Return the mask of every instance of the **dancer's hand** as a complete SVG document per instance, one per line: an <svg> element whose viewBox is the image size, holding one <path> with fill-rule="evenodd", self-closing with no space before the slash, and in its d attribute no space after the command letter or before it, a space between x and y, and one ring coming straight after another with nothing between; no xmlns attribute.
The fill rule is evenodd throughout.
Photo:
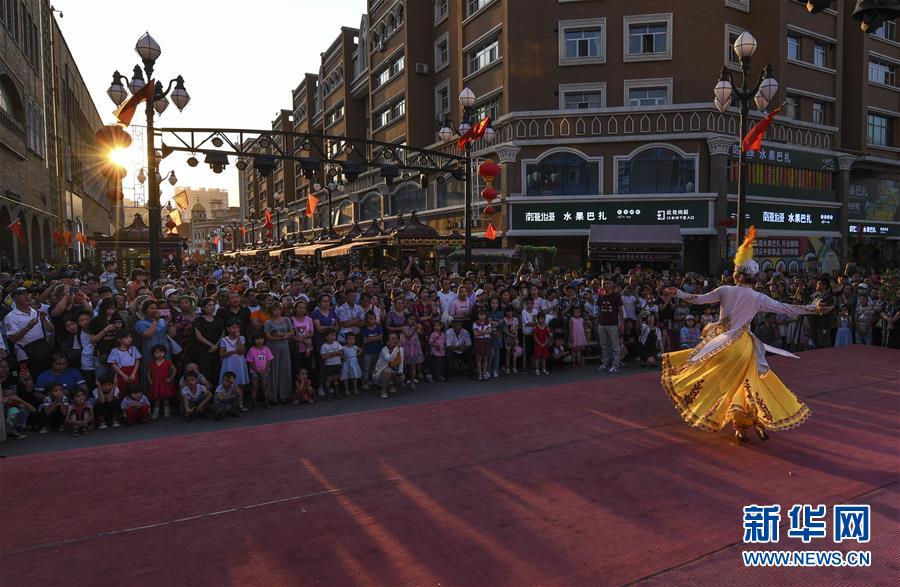
<svg viewBox="0 0 900 587"><path fill-rule="evenodd" d="M819 315L823 315L828 313L833 310L834 306L826 306L821 299L816 304L816 313Z"/></svg>

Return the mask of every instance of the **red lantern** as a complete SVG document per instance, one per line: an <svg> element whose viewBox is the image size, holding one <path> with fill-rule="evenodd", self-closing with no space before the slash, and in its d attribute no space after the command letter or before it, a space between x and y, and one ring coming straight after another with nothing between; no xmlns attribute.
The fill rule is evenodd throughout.
<svg viewBox="0 0 900 587"><path fill-rule="evenodd" d="M492 186L494 178L500 175L501 169L494 161L488 159L479 165L478 172L479 176L483 177L488 186Z"/></svg>
<svg viewBox="0 0 900 587"><path fill-rule="evenodd" d="M490 204L497 196L497 190L490 186L483 189L481 193L482 198Z"/></svg>
<svg viewBox="0 0 900 587"><path fill-rule="evenodd" d="M489 216L494 214L495 210L492 206L488 205L484 210L484 214Z"/></svg>

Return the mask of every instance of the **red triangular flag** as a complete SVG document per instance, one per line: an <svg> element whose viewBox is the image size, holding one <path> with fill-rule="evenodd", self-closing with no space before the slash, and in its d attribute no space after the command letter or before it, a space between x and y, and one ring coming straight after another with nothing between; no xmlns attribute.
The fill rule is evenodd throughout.
<svg viewBox="0 0 900 587"><path fill-rule="evenodd" d="M219 236L214 236L213 241L212 241L214 246L218 247L220 240Z"/></svg>
<svg viewBox="0 0 900 587"><path fill-rule="evenodd" d="M489 240L493 240L497 237L497 233L492 224L493 223L489 223L489 225L486 231L485 232L485 238Z"/></svg>
<svg viewBox="0 0 900 587"><path fill-rule="evenodd" d="M245 226L241 226L241 231L242 237L245 237L247 232L247 230Z"/></svg>
<svg viewBox="0 0 900 587"><path fill-rule="evenodd" d="M749 151L757 151L761 148L761 144L765 133L775 116L785 104L782 104L770 112L766 117L751 128L743 139L741 145L741 149L746 152Z"/></svg>
<svg viewBox="0 0 900 587"><path fill-rule="evenodd" d="M314 217L315 210L317 206L319 201L317 197L311 192L308 193L305 215L310 218Z"/></svg>
<svg viewBox="0 0 900 587"><path fill-rule="evenodd" d="M268 228L273 226L272 220L272 215L271 210L267 208L264 212L264 216L265 220L264 225L267 229Z"/></svg>
<svg viewBox="0 0 900 587"><path fill-rule="evenodd" d="M129 126L139 104L144 101L152 98L155 86L155 81L151 79L141 90L127 98L118 109L113 112L119 124L124 127Z"/></svg>
<svg viewBox="0 0 900 587"><path fill-rule="evenodd" d="M458 149L464 149L467 143L480 139L484 136L486 130L490 123L490 117L485 117L475 124L466 134L459 138L458 143Z"/></svg>
<svg viewBox="0 0 900 587"><path fill-rule="evenodd" d="M18 218L10 224L7 229L14 234L19 241L24 243L26 240L20 218Z"/></svg>

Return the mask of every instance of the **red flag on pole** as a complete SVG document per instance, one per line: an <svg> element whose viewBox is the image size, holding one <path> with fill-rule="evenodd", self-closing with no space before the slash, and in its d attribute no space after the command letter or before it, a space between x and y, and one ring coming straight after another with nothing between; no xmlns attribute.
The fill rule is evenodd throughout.
<svg viewBox="0 0 900 587"><path fill-rule="evenodd" d="M490 123L490 117L486 117L477 122L467 133L458 139L458 149L464 149L467 143L480 139L484 136L486 130Z"/></svg>
<svg viewBox="0 0 900 587"><path fill-rule="evenodd" d="M241 226L241 231L242 237L245 237L247 232L247 230L245 226Z"/></svg>
<svg viewBox="0 0 900 587"><path fill-rule="evenodd" d="M485 238L489 240L493 240L497 237L497 233L495 229L492 224L493 223L489 223L489 225L485 232Z"/></svg>
<svg viewBox="0 0 900 587"><path fill-rule="evenodd" d="M766 117L751 128L743 139L741 145L742 151L758 151L761 147L761 143L767 129L770 125L775 116L785 104L781 104L770 112Z"/></svg>
<svg viewBox="0 0 900 587"><path fill-rule="evenodd" d="M153 95L155 85L155 81L151 79L142 89L125 100L119 108L113 111L119 125L125 127L129 126L134 115L140 103L146 100L150 100Z"/></svg>
<svg viewBox="0 0 900 587"><path fill-rule="evenodd" d="M272 219L272 215L271 210L267 208L264 213L265 223L264 221L264 225L267 229L273 226Z"/></svg>
<svg viewBox="0 0 900 587"><path fill-rule="evenodd" d="M24 243L26 240L20 218L18 218L10 224L7 229L14 234L19 241Z"/></svg>
<svg viewBox="0 0 900 587"><path fill-rule="evenodd" d="M305 214L307 217L312 218L314 214L319 201L317 197L310 191L308 194Z"/></svg>

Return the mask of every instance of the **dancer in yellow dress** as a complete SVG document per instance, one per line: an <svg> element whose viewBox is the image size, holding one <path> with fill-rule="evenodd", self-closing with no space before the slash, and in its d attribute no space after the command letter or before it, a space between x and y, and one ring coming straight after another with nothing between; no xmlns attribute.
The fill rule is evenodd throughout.
<svg viewBox="0 0 900 587"><path fill-rule="evenodd" d="M821 305L800 306L783 304L752 289L760 266L752 259L756 230L752 226L739 249L735 258L734 286L722 286L709 293L697 295L670 288L666 292L692 304L721 304L719 321L706 326L696 348L664 354L662 362L662 385L684 420L692 426L713 431L721 430L730 420L735 431L735 437L739 442L747 440L747 430L752 427L762 441L768 439L767 430L785 430L801 424L810 414L808 407L791 393L770 369L765 359L765 351L796 358L792 353L765 345L750 332L749 325L758 312L770 312L791 316L826 312L831 309Z"/></svg>

